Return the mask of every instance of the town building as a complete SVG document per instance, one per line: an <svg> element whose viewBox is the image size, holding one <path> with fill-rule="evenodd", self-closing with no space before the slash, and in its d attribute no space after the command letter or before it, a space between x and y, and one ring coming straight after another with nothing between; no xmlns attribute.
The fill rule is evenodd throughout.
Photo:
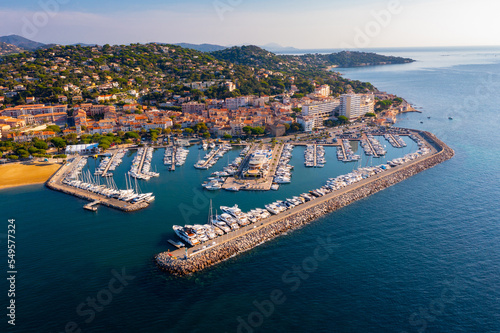
<svg viewBox="0 0 500 333"><path fill-rule="evenodd" d="M355 94L345 94L340 96L340 110L339 115L347 117L349 119L356 119L362 115L361 110L361 95Z"/></svg>

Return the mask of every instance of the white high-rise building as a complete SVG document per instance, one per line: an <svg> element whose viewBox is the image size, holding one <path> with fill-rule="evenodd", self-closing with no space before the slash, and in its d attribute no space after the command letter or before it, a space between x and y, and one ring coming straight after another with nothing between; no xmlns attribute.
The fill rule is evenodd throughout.
<svg viewBox="0 0 500 333"><path fill-rule="evenodd" d="M349 119L354 119L362 116L361 111L361 95L353 94L345 94L340 96L340 110L339 114L348 118Z"/></svg>
<svg viewBox="0 0 500 333"><path fill-rule="evenodd" d="M374 108L375 102L373 94L345 94L340 97L341 103L340 110L339 114L346 117L350 119L355 119L359 117L363 116L367 113L374 113Z"/></svg>

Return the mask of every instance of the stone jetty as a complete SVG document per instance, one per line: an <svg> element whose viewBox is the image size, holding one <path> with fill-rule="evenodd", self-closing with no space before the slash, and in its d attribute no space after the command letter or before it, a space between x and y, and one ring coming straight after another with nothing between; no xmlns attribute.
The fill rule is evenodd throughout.
<svg viewBox="0 0 500 333"><path fill-rule="evenodd" d="M188 255L190 256L180 255L174 256L173 253L165 252L158 254L155 258L157 266L162 270L170 274L178 276L188 275L207 268L238 254L251 249L262 243L275 238L288 231L299 228L318 218L398 183L414 175L454 157L454 151L431 133L420 131L413 131L418 134L433 148L433 153L424 157L389 170L383 173L365 180L359 184L350 185L343 190L333 192L302 205L305 208L294 209L288 213L283 213L273 217L273 221L250 230L242 235L224 242Z"/></svg>

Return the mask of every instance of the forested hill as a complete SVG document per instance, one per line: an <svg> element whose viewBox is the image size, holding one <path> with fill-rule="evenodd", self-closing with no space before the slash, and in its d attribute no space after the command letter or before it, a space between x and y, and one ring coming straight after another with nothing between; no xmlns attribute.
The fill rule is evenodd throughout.
<svg viewBox="0 0 500 333"><path fill-rule="evenodd" d="M342 52L329 54L308 54L297 56L283 56L287 59L291 59L300 60L312 65L321 66L332 66L345 68L349 67L372 66L376 65L399 64L409 63L414 62L414 59L391 56L386 56L374 53L343 51Z"/></svg>
<svg viewBox="0 0 500 333"><path fill-rule="evenodd" d="M376 89L369 83L345 79L337 73L327 71L315 63L311 64L295 59L287 59L256 47L231 48L225 53L216 52L206 53L173 45L155 44L146 44L87 46L55 46L4 56L0 64L0 95L5 95L4 107L8 104L25 104L27 97L35 96L41 103L56 103L66 97L70 104L75 96L86 101L93 100L98 96L104 94L115 94L124 98L135 91L143 93L141 100L153 100L159 103L166 102L176 96L189 97L193 100L200 100L204 98L224 98L242 95L264 95L271 96L290 91L292 84L298 88L297 94L307 94L313 92L315 85L329 84L335 96L351 90L357 93L372 91ZM236 86L235 90L229 91L227 82L233 82Z"/></svg>
<svg viewBox="0 0 500 333"><path fill-rule="evenodd" d="M249 46L234 47L210 53L216 58L238 64L255 67L266 68L272 70L282 70L289 71L304 70L308 71L313 70L322 70L331 67L351 67L392 64L400 64L413 62L413 59L381 55L373 53L344 51L338 53L326 54L282 55L277 55L273 53L256 46L251 45Z"/></svg>

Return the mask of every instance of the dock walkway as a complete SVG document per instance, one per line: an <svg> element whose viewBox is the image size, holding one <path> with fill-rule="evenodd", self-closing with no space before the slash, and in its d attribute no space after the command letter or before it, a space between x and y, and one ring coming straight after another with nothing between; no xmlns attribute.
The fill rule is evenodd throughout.
<svg viewBox="0 0 500 333"><path fill-rule="evenodd" d="M369 146L372 152L372 156L376 158L379 157L379 156L373 146L371 142L368 138L366 134L363 134L363 139L365 139Z"/></svg>
<svg viewBox="0 0 500 333"><path fill-rule="evenodd" d="M113 153L104 170L101 175L103 177L107 176L107 173L109 170L115 157L118 153L118 149L117 151Z"/></svg>
<svg viewBox="0 0 500 333"><path fill-rule="evenodd" d="M220 146L216 149L214 149L209 153L209 157L206 159L204 163L199 166L199 168L205 168L209 169L207 167L214 157L219 153L222 148L222 145L218 145Z"/></svg>

